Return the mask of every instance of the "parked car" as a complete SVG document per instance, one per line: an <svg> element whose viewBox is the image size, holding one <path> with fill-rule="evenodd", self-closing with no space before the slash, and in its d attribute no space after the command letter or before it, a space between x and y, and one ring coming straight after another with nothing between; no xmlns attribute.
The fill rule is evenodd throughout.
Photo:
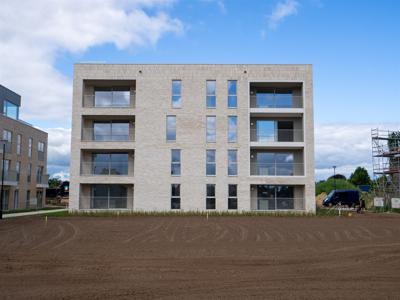
<svg viewBox="0 0 400 300"><path fill-rule="evenodd" d="M324 199L322 204L325 206L334 206L339 204L340 203L342 205L346 205L350 207L353 207L360 204L360 194L358 190L334 190L329 193L325 199Z"/></svg>

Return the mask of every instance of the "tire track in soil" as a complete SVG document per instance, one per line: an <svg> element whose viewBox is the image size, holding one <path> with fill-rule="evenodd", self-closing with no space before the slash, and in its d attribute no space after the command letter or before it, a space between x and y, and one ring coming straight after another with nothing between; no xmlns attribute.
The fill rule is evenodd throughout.
<svg viewBox="0 0 400 300"><path fill-rule="evenodd" d="M59 243L53 246L52 249L56 249L62 247L60 246L64 246L69 243L75 239L76 239L77 235L79 234L80 230L77 226L72 223L68 221L66 221L65 223L66 225L67 223L72 230L72 235L66 239L65 239Z"/></svg>
<svg viewBox="0 0 400 300"><path fill-rule="evenodd" d="M131 241L139 238L155 231L161 228L165 222L163 221L162 221L159 223L154 225L149 229L145 231L143 231L123 241L123 243L127 243L131 242Z"/></svg>
<svg viewBox="0 0 400 300"><path fill-rule="evenodd" d="M30 249L34 250L43 246L50 244L54 241L55 241L60 238L64 236L65 235L65 231L64 226L61 226L60 223L57 227L58 229L58 233L56 235L49 239L42 242L41 242Z"/></svg>

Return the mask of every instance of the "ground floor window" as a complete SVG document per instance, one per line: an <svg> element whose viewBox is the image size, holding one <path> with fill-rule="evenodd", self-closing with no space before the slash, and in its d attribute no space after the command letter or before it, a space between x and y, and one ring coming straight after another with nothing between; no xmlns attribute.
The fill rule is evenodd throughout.
<svg viewBox="0 0 400 300"><path fill-rule="evenodd" d="M237 209L237 185L235 184L229 184L228 187L228 209Z"/></svg>
<svg viewBox="0 0 400 300"><path fill-rule="evenodd" d="M279 210L294 209L294 186L286 186L264 185L257 185L257 208L260 210L274 210L278 209Z"/></svg>
<svg viewBox="0 0 400 300"><path fill-rule="evenodd" d="M9 193L9 190L3 190L3 197L2 210L8 210Z"/></svg>
<svg viewBox="0 0 400 300"><path fill-rule="evenodd" d="M26 201L25 206L26 208L30 208L30 190L28 190L26 194Z"/></svg>
<svg viewBox="0 0 400 300"><path fill-rule="evenodd" d="M180 184L172 184L171 187L171 209L180 209L181 200L180 195Z"/></svg>
<svg viewBox="0 0 400 300"><path fill-rule="evenodd" d="M207 184L206 189L206 194L207 192L206 199L206 209L215 209L216 207L215 189L215 184Z"/></svg>
<svg viewBox="0 0 400 300"><path fill-rule="evenodd" d="M96 209L122 209L127 208L127 187L120 185L93 185L91 193L91 208Z"/></svg>
<svg viewBox="0 0 400 300"><path fill-rule="evenodd" d="M19 190L15 190L14 193L14 209L18 209L19 207Z"/></svg>

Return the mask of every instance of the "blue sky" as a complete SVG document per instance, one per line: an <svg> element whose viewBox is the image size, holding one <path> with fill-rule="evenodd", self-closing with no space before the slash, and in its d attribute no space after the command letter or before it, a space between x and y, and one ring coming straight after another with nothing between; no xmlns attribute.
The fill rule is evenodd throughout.
<svg viewBox="0 0 400 300"><path fill-rule="evenodd" d="M309 63L314 67L314 94L316 137L316 165L318 178L329 176L331 164L339 165L338 171L347 174L356 166L360 164L370 169L370 150L369 129L376 126L395 129L400 128L400 57L400 1L280 0L251 1L205 0L192 1L150 0L124 1L122 5L116 1L71 1L61 0L56 6L42 1L35 2L33 14L39 14L37 19L29 17L26 26L35 25L38 43L31 43L23 28L18 28L20 21L9 17L10 12L19 10L18 4L10 4L2 16L8 24L19 21L16 29L4 30L0 20L0 42L16 47L19 43L33 46L33 55L17 52L11 59L29 59L43 64L43 68L38 68L37 77L44 76L42 81L54 86L53 90L42 83L41 98L32 95L32 88L9 78L1 69L6 62L0 59L0 80L21 94L26 108L23 117L38 126L51 130L61 139L70 129L69 112L73 64L77 62L98 61L112 63ZM52 172L68 172L67 163L69 154L66 149L63 154L54 156L54 161L50 163ZM55 11L64 11L61 17L69 17L72 23L50 20L43 24L42 17ZM95 3L99 7L106 2L104 11L98 7L82 16L78 12ZM49 111L47 116L42 113L51 101L60 105L59 111ZM44 102L41 110L30 102L25 105L31 99ZM63 93L54 92L59 85ZM115 20L107 24L107 17ZM15 46L10 37L17 39ZM57 32L47 29L53 26ZM49 53L49 59L42 58Z"/></svg>

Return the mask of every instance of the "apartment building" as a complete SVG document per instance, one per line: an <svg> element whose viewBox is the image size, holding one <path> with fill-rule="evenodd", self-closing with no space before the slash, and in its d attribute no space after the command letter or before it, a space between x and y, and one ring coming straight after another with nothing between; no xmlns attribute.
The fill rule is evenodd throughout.
<svg viewBox="0 0 400 300"><path fill-rule="evenodd" d="M70 210L98 210L107 209L149 211L166 211L170 210L193 211L213 210L222 211L267 211L280 210L315 211L312 65L190 65L76 64L74 72L70 206Z"/></svg>
<svg viewBox="0 0 400 300"><path fill-rule="evenodd" d="M1 135L0 151L1 159L3 156L3 145L5 145L5 150L3 190L3 210L10 210L24 208L41 208L45 203L45 199L46 187L48 187L47 163L47 148L48 134L23 121L19 117L19 111L21 104L21 96L1 85L0 86L0 119L0 129ZM2 169L3 163L0 163L0 181L2 174Z"/></svg>

